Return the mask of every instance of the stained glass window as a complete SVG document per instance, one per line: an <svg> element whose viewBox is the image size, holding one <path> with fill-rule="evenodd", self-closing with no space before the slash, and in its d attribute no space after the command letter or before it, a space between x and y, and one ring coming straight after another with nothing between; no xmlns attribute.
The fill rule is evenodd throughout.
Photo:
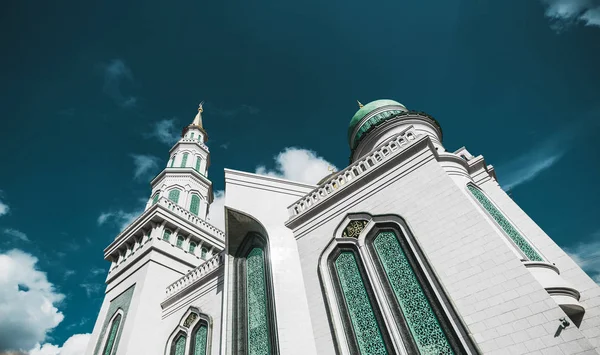
<svg viewBox="0 0 600 355"><path fill-rule="evenodd" d="M111 355L114 347L114 345L121 320L121 314L118 314L114 319L112 322L110 330L104 350L103 355Z"/></svg>
<svg viewBox="0 0 600 355"><path fill-rule="evenodd" d="M184 153L182 159L181 166L179 167L186 167L186 165L189 153L188 155L188 153Z"/></svg>
<svg viewBox="0 0 600 355"><path fill-rule="evenodd" d="M171 349L171 355L184 355L185 352L186 338L184 335L179 335L176 339L174 345Z"/></svg>
<svg viewBox="0 0 600 355"><path fill-rule="evenodd" d="M195 215L197 216L199 212L200 199L198 195L194 194L193 194L191 198L190 208L190 212Z"/></svg>
<svg viewBox="0 0 600 355"><path fill-rule="evenodd" d="M176 203L178 203L179 198L180 194L180 190L176 189L173 189L169 191L168 199Z"/></svg>
<svg viewBox="0 0 600 355"><path fill-rule="evenodd" d="M246 263L247 321L248 334L247 343L248 355L266 355L271 353L267 300L264 251L259 247L254 247L249 253L246 259Z"/></svg>
<svg viewBox="0 0 600 355"><path fill-rule="evenodd" d="M160 195L160 193L156 193L153 198L152 204L154 204L158 202Z"/></svg>
<svg viewBox="0 0 600 355"><path fill-rule="evenodd" d="M379 355L388 353L370 300L353 252L343 251L335 260L335 266L347 311L349 315L360 354Z"/></svg>
<svg viewBox="0 0 600 355"><path fill-rule="evenodd" d="M541 257L531 246L528 242L495 206L481 190L469 184L467 187L471 193L502 229L521 250L530 261L544 261Z"/></svg>
<svg viewBox="0 0 600 355"><path fill-rule="evenodd" d="M171 231L167 229L165 229L163 235L163 240L165 241L169 241L170 239Z"/></svg>
<svg viewBox="0 0 600 355"><path fill-rule="evenodd" d="M170 167L173 167L174 166L175 158L176 156L175 155L171 158Z"/></svg>
<svg viewBox="0 0 600 355"><path fill-rule="evenodd" d="M189 252L193 254L195 251L196 245L197 247L196 243L192 242L190 242L189 248Z"/></svg>
<svg viewBox="0 0 600 355"><path fill-rule="evenodd" d="M201 324L196 330L194 335L192 337L194 342L193 349L193 355L206 355L207 345L207 337L208 329L205 324Z"/></svg>
<svg viewBox="0 0 600 355"><path fill-rule="evenodd" d="M184 237L180 235L177 236L176 246L180 248L182 248L183 243L184 241Z"/></svg>
<svg viewBox="0 0 600 355"><path fill-rule="evenodd" d="M202 259L206 259L208 250L206 249L208 248L203 248L205 247L201 248L201 257Z"/></svg>
<svg viewBox="0 0 600 355"><path fill-rule="evenodd" d="M201 159L202 158L198 157L197 156L195 166L195 170L199 172Z"/></svg>
<svg viewBox="0 0 600 355"><path fill-rule="evenodd" d="M374 248L383 268L413 339L420 353L433 355L444 354L453 354L452 349L423 289L409 261L394 232L390 231L382 231L375 238L373 242Z"/></svg>

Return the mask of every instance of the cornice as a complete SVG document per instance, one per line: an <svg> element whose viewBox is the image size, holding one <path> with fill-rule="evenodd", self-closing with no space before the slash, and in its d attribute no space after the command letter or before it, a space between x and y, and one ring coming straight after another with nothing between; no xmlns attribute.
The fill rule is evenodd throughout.
<svg viewBox="0 0 600 355"><path fill-rule="evenodd" d="M316 186L295 181L269 176L256 174L230 169L225 169L225 180L226 184L230 184L257 188L258 189L280 193L284 193L300 197L305 195L309 191L315 188Z"/></svg>

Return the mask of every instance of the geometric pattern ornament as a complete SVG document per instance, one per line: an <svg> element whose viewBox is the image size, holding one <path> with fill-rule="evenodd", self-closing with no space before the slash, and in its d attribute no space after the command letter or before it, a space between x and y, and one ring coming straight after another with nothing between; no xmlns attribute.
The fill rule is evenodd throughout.
<svg viewBox="0 0 600 355"><path fill-rule="evenodd" d="M112 323L110 331L104 351L104 355L109 355L111 354L113 349L116 336L121 320L121 314L120 314L115 317L115 318Z"/></svg>
<svg viewBox="0 0 600 355"><path fill-rule="evenodd" d="M434 355L443 354L453 354L452 349L442 328L404 252L394 232L386 231L379 233L373 242L376 253L384 268L385 273L408 326L413 339L416 344L420 354Z"/></svg>
<svg viewBox="0 0 600 355"><path fill-rule="evenodd" d="M183 324L184 327L189 328L194 322L198 317L199 316L195 313L193 312L188 315Z"/></svg>
<svg viewBox="0 0 600 355"><path fill-rule="evenodd" d="M361 276L354 253L352 252L344 251L335 259L335 266L342 291L343 296L350 319L360 354L379 355L387 354L387 350L384 343L380 328L374 313L373 308Z"/></svg>
<svg viewBox="0 0 600 355"><path fill-rule="evenodd" d="M255 247L249 253L246 259L246 265L247 273L246 277L247 303L247 324L248 334L247 355L267 355L271 353L270 344L270 337L268 316L264 252L260 247Z"/></svg>
<svg viewBox="0 0 600 355"><path fill-rule="evenodd" d="M542 257L535 251L527 241L495 206L479 189L471 185L467 185L467 187L472 194L482 206L492 217L495 221L519 248L530 261L543 261Z"/></svg>
<svg viewBox="0 0 600 355"><path fill-rule="evenodd" d="M354 221L350 221L346 227L343 232L342 237L349 238L347 237L353 238L357 238L364 229L368 222L369 221L363 220L352 220Z"/></svg>
<svg viewBox="0 0 600 355"><path fill-rule="evenodd" d="M193 355L206 355L207 335L207 328L205 325L201 325L197 330L194 339L195 343L194 347L194 351Z"/></svg>

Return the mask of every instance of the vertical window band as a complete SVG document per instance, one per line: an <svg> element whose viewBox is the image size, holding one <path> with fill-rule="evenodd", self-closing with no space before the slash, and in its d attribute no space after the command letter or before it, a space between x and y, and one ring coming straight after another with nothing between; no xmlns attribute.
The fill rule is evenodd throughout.
<svg viewBox="0 0 600 355"><path fill-rule="evenodd" d="M169 191L168 199L174 202L174 203L178 203L179 198L180 194L180 190L176 189L173 189Z"/></svg>
<svg viewBox="0 0 600 355"><path fill-rule="evenodd" d="M530 261L543 261L542 257L535 251L528 242L516 229L486 196L481 190L468 183L467 188L479 203L491 216L495 221L525 255Z"/></svg>
<svg viewBox="0 0 600 355"><path fill-rule="evenodd" d="M182 168L186 167L186 165L189 153L188 155L188 153L184 153L183 156L182 160L181 165Z"/></svg>
<svg viewBox="0 0 600 355"><path fill-rule="evenodd" d="M336 259L334 263L348 314L354 331L355 339L357 343L361 354L388 354L381 331L374 313L373 308L358 266L354 253L349 251L343 251Z"/></svg>
<svg viewBox="0 0 600 355"><path fill-rule="evenodd" d="M103 355L111 355L114 345L117 333L121 320L121 314L118 314L113 321L111 325L110 331L104 350Z"/></svg>
<svg viewBox="0 0 600 355"><path fill-rule="evenodd" d="M172 346L171 354L174 355L185 355L186 336L181 333L177 338L174 344L174 346Z"/></svg>
<svg viewBox="0 0 600 355"><path fill-rule="evenodd" d="M265 264L264 251L259 247L254 247L248 254L246 260L246 275L247 331L247 350L249 355L259 355L271 353L267 298L265 272Z"/></svg>
<svg viewBox="0 0 600 355"><path fill-rule="evenodd" d="M199 172L201 159L199 156L196 158L195 169L198 173Z"/></svg>
<svg viewBox="0 0 600 355"><path fill-rule="evenodd" d="M206 355L207 345L207 340L208 328L205 324L201 324L196 330L193 336L192 335L193 341L193 350L190 354L197 355Z"/></svg>
<svg viewBox="0 0 600 355"><path fill-rule="evenodd" d="M195 215L198 216L199 211L200 199L198 195L194 194L191 197L190 208L190 212Z"/></svg>

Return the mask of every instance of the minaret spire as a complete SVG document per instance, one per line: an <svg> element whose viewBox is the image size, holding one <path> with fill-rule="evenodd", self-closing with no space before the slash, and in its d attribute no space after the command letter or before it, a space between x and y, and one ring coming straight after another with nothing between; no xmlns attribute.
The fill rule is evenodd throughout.
<svg viewBox="0 0 600 355"><path fill-rule="evenodd" d="M362 108L364 106L361 102L357 100L357 101L359 108Z"/></svg>
<svg viewBox="0 0 600 355"><path fill-rule="evenodd" d="M204 100L199 104L198 111L198 112L194 119L192 123L192 125L198 126L202 128L203 128L202 123L202 116Z"/></svg>

